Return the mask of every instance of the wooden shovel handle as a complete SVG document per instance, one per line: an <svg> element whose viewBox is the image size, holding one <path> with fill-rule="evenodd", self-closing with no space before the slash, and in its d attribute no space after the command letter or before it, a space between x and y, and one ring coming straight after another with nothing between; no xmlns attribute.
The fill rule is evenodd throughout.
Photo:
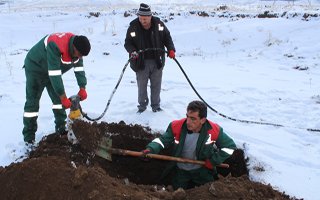
<svg viewBox="0 0 320 200"><path fill-rule="evenodd" d="M148 154L144 155L148 158L151 158L163 160L181 162L185 163L189 163L203 165L206 163L204 161L188 159L184 158L175 157L163 155L155 154ZM121 149L111 148L107 148L106 150L113 154L122 155L127 155L132 156L139 157L143 156L143 153L141 152L127 150ZM227 164L222 163L222 164L216 166L218 167L225 168L229 168L229 165Z"/></svg>

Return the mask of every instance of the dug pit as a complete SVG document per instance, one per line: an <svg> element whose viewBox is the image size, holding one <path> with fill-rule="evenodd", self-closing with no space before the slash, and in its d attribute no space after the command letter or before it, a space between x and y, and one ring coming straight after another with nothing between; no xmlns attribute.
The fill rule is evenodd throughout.
<svg viewBox="0 0 320 200"><path fill-rule="evenodd" d="M184 199L188 200L211 199L296 199L273 189L271 185L267 185L249 181L245 155L242 150L238 150L236 154L226 161L231 166L229 170L219 169L219 180L191 189L173 191L170 185L171 174L163 180L159 178L169 161L152 159L146 162L137 157L112 155L112 162L94 155L95 150L102 136L108 136L112 141L112 147L137 151L141 151L152 140L161 133L153 133L150 128L139 125L128 125L123 122L117 123L90 123L79 120L73 123L73 130L79 141L79 144L71 144L66 137L53 134L43 138L35 149L31 151L27 158L21 162L12 164L4 168L0 167L0 189L1 199L98 199L131 199L135 200L148 199ZM161 154L170 155L170 150L165 150Z"/></svg>

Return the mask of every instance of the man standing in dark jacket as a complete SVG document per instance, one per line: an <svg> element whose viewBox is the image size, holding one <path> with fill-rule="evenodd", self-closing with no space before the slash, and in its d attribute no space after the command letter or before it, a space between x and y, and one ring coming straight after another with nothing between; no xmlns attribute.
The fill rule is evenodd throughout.
<svg viewBox="0 0 320 200"><path fill-rule="evenodd" d="M46 88L53 104L52 107L55 119L55 131L60 134L66 134L66 118L67 116L65 110L71 107L71 103L66 94L61 75L73 67L79 88L80 88L78 94L81 100L87 99L87 94L85 88L87 82L84 70L82 57L89 54L91 47L88 38L84 36L78 36L71 33L55 33L46 36L30 49L25 59L24 64L26 79L26 102L25 102L23 119L24 127L22 132L26 143L32 144L35 139L35 133L37 130L37 121L39 109L39 102L44 88Z"/></svg>
<svg viewBox="0 0 320 200"><path fill-rule="evenodd" d="M147 4L141 3L138 13L138 18L137 18L131 22L127 32L124 46L129 54L131 68L136 72L136 76L138 89L138 113L141 113L145 111L149 102L147 87L148 81L150 78L150 85L151 95L150 95L152 111L157 112L162 111L160 104L160 96L163 68L165 64L165 48L166 46L169 58L175 58L175 48L169 31L162 21L158 17L152 16L151 9ZM152 50L143 51L151 48Z"/></svg>

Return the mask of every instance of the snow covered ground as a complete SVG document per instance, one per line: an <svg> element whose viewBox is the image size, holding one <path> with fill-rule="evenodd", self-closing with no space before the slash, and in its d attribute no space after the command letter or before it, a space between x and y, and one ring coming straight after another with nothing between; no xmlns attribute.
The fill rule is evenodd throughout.
<svg viewBox="0 0 320 200"><path fill-rule="evenodd" d="M305 129L320 129L319 115L320 99L320 58L319 17L304 18L302 14L319 15L320 1L259 1L255 0L239 1L182 0L156 1L146 0L161 19L166 20L177 50L177 59L202 98L212 107L220 113L236 119L279 124L285 127L241 123L224 118L210 110L208 118L220 124L229 135L233 137L239 147L244 149L249 159L250 179L268 184L290 195L309 200L319 199L320 169L320 132L310 132ZM124 12L139 8L140 1L134 0L105 1L99 0L74 0L62 1L0 0L0 122L1 126L0 143L0 166L6 166L13 162L20 161L25 152L21 131L23 127L22 118L25 99L25 80L23 62L28 50L45 35L54 32L71 32L88 36L92 44L92 51L84 59L88 82L88 99L81 104L83 108L93 119L101 114L128 58L127 54L123 46L128 23L137 16L124 17ZM164 112L153 113L150 107L140 115L136 114L137 108L137 90L135 76L132 70L128 67L105 115L102 120L108 122L118 122L122 120L127 123L138 124L151 127L155 131L164 131L171 120L184 118L187 104L192 100L199 99L174 61L168 59L164 70L161 103ZM45 90L42 97L36 137L37 143L43 136L54 132L54 121L49 98ZM73 73L69 71L63 77L67 95L77 94L78 89ZM283 14L280 18L262 18L252 17L266 12ZM200 17L188 11L206 11L211 17ZM246 18L234 16L242 13Z"/></svg>

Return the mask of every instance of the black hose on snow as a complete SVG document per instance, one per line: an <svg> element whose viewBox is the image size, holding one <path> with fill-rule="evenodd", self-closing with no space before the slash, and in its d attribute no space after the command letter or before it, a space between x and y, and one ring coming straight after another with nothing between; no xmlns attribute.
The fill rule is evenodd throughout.
<svg viewBox="0 0 320 200"><path fill-rule="evenodd" d="M199 98L201 100L206 104L209 109L221 116L227 119L238 122L245 123L256 124L265 125L269 125L277 127L290 127L279 124L267 122L262 122L246 120L238 119L231 117L219 112L208 104L201 96L197 91L190 80L182 67L176 58L172 58L176 63L182 72L193 90ZM81 112L83 116L87 119L91 121L96 121L101 119L105 114L111 102L112 98L118 87L120 83L127 66L132 58L130 57L123 69L119 79L113 91L112 92L105 109L103 113L98 117L94 119L91 118L86 115L88 114L83 113L81 108ZM157 51L162 51L166 53L169 53L163 49L159 48L146 48L148 49L138 51L139 54L143 53L143 52L152 50ZM291 127L292 128L304 129L305 130L315 132L320 132L320 129L311 128L307 128Z"/></svg>

